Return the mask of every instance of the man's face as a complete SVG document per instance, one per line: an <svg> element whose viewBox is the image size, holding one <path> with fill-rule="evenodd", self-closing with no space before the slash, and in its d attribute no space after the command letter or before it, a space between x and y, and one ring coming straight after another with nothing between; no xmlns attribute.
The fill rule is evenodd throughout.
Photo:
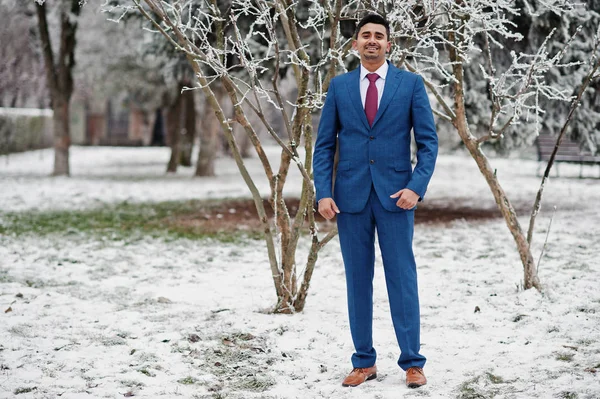
<svg viewBox="0 0 600 399"><path fill-rule="evenodd" d="M391 45L388 39L385 27L383 25L372 23L366 23L360 30L355 41L353 41L353 48L359 52L362 61L370 63L384 63L386 52L390 51Z"/></svg>

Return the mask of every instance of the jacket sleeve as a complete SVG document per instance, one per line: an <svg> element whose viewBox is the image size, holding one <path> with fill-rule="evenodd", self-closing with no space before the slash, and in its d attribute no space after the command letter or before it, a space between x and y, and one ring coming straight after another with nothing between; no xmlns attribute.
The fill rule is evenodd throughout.
<svg viewBox="0 0 600 399"><path fill-rule="evenodd" d="M434 170L436 160L438 151L438 140L432 111L423 80L421 76L417 76L413 92L411 107L411 115L414 135L417 147L417 163L410 181L406 187L418 194L421 200L423 199Z"/></svg>
<svg viewBox="0 0 600 399"><path fill-rule="evenodd" d="M338 113L335 96L335 79L331 79L325 102L322 110L313 157L314 182L316 190L316 201L326 198L332 198L332 180L334 159L336 148L336 141L339 125Z"/></svg>

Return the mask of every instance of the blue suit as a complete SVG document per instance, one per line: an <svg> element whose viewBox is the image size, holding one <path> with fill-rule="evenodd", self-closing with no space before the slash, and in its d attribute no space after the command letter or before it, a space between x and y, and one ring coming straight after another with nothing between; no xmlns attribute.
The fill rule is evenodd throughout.
<svg viewBox="0 0 600 399"><path fill-rule="evenodd" d="M372 284L374 269L374 240L376 228L382 255L392 318L401 353L398 364L404 370L414 366L423 367L426 359L420 353L420 322L416 266L412 249L414 210L403 210L396 205L397 199L389 196L404 188L409 188L423 198L434 169L437 152L437 135L431 109L422 78L415 74L401 70L389 64L383 93L373 125L369 126L361 100L360 69L332 78L322 112L313 158L316 200L332 197L340 210L337 220L340 242L346 273L350 327L355 349L352 359L353 366L363 368L373 366L377 357L372 340ZM411 164L411 130L413 130L417 148L417 164L413 171ZM333 191L332 186L334 157L336 149L336 138L339 146L339 161Z"/></svg>

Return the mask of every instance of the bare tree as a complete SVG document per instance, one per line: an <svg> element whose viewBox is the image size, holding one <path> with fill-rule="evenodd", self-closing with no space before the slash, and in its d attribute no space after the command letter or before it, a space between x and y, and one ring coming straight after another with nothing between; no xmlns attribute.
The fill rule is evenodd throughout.
<svg viewBox="0 0 600 399"><path fill-rule="evenodd" d="M401 7L395 7L389 2L370 2L371 8L387 14L389 19L393 22L396 40L404 45L395 47L392 57L399 64L426 77L426 84L435 97L440 108L435 111L438 116L451 122L488 184L516 244L524 270L523 288L541 287L528 239L520 224L515 210L482 148L483 143L493 140L500 140L508 127L533 121L533 133L538 135L544 111L537 100L542 97L557 101L570 101L568 92L555 87L544 78L553 69L579 64L563 62L564 50L551 54L548 47L552 32L534 54L511 52L509 65L502 70L498 66L505 63L496 59L492 47L501 45L498 38L518 41L523 37L509 17L523 13L538 13L549 12L567 16L574 11L574 2L563 0L544 2L523 1L521 6L507 0L469 2L461 0L440 0L435 1L405 1ZM487 132L472 132L469 120L470 115L465 106L465 93L468 85L464 73L465 67L477 60L482 61L479 66L487 83L488 95L483 101L491 108ZM451 101L445 94L449 85ZM523 129L524 134L529 134L529 130Z"/></svg>
<svg viewBox="0 0 600 399"><path fill-rule="evenodd" d="M593 81L599 78L598 70L600 67L600 54L598 53L600 49L600 28L599 26L593 38L594 41L589 61L589 70L578 88L576 97L571 102L569 112L557 137L555 146L546 167L532 208L527 235L527 241L531 245L536 218L541 207L541 203L543 192L560 145L574 116L577 109L581 103L582 96Z"/></svg>
<svg viewBox="0 0 600 399"><path fill-rule="evenodd" d="M81 12L82 2L78 0L63 0L53 6L59 7L59 22L60 26L59 51L55 56L53 49L48 23L47 7L43 0L39 0L36 9L41 42L43 51L46 73L46 78L50 94L52 106L54 113L53 119L54 125L54 149L55 153L53 175L70 175L69 162L70 133L69 122L69 107L71 95L73 91L73 69L75 65L75 53L77 25L77 18Z"/></svg>
<svg viewBox="0 0 600 399"><path fill-rule="evenodd" d="M222 15L216 1L172 3L156 0L133 1L134 7L151 21L154 29L163 34L178 49L186 54L196 73L198 84L216 115L241 173L252 194L263 227L277 299L274 312L292 313L303 309L315 263L320 249L336 235L335 229L319 239L314 217L314 190L311 178L312 170L312 111L320 107L330 79L344 65L341 61L350 48L350 40L339 36L338 22L342 17L342 1L336 1L333 6L306 3L305 8L307 19L298 20L293 2L287 0L270 3L262 0L253 2L232 0L229 15ZM248 136L264 169L270 187L269 204L274 214L273 220L268 218L260 193L243 162L239 146L233 134L234 123L240 124ZM303 177L303 185L299 208L295 216L289 212L283 192L291 164L296 164ZM257 133L258 127L250 122L246 110L254 113L261 125L282 148L279 169L274 170ZM289 67L293 69L297 91L293 113L288 112L279 87L280 69ZM312 239L309 254L302 271L297 268L296 251L302 228L307 220ZM218 79L234 109L234 120L229 119L222 103L213 90ZM286 139L285 143L273 128L267 116L273 111L277 112L283 121ZM233 34L220 38L212 33L227 30L214 27L226 25ZM310 21L308 6L318 6L318 17ZM306 49L302 42L309 37L315 42L314 48ZM198 2L204 6L192 19L186 18L191 10L198 10ZM264 99L272 108L268 110L263 109ZM303 144L304 150L303 161L299 151Z"/></svg>
<svg viewBox="0 0 600 399"><path fill-rule="evenodd" d="M188 90L183 93L182 92L184 104L183 108L184 118L183 116L184 122L183 124L184 128L181 145L181 149L180 164L183 166L192 166L192 155L194 142L196 135L196 115L194 91Z"/></svg>
<svg viewBox="0 0 600 399"><path fill-rule="evenodd" d="M0 106L13 107L29 107L33 106L43 108L47 102L47 91L44 76L44 65L38 45L32 44L37 41L31 39L36 36L37 25L35 21L35 12L31 3L19 3L15 0L4 0L0 6L0 14L4 16L4 22L0 27L0 69Z"/></svg>

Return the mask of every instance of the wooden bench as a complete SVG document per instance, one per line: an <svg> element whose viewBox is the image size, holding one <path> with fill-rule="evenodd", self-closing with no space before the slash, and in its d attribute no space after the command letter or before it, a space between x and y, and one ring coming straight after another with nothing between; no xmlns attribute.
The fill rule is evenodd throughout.
<svg viewBox="0 0 600 399"><path fill-rule="evenodd" d="M583 165L600 165L600 156L593 155L588 151L583 151L578 143L573 141L567 137L564 136L554 160L558 177L559 173L558 163L572 163L580 165L580 172L579 177L583 178ZM536 142L538 153L538 161L547 163L549 160L555 146L557 137L540 134L537 139Z"/></svg>

